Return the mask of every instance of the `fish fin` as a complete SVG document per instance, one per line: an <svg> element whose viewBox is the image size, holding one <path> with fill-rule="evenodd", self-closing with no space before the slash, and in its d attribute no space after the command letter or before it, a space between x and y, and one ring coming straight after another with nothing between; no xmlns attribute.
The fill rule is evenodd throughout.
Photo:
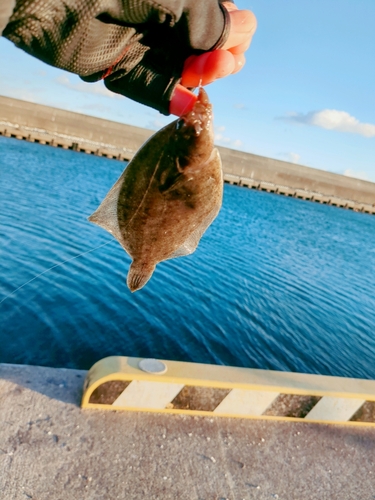
<svg viewBox="0 0 375 500"><path fill-rule="evenodd" d="M131 292L134 292L140 289L148 282L152 275L155 269L155 266L150 267L138 262L133 261L130 267L127 278L127 285Z"/></svg>
<svg viewBox="0 0 375 500"><path fill-rule="evenodd" d="M213 148L209 158L201 165L204 166L210 163L215 161L219 161L220 166L222 165L221 158L219 152L217 148Z"/></svg>
<svg viewBox="0 0 375 500"><path fill-rule="evenodd" d="M123 239L121 235L118 220L117 208L119 195L123 182L123 173L108 193L100 205L93 214L88 217L88 220L93 223L98 225L106 230L111 234L123 245Z"/></svg>
<svg viewBox="0 0 375 500"><path fill-rule="evenodd" d="M186 185L186 177L181 175L184 171L183 167L180 166L179 160L177 157L175 160L176 168L178 172L176 175L175 171L172 175L168 170L161 172L159 189L161 193L166 194L173 190L177 189L182 186ZM221 160L219 152L215 147L211 153L208 159L199 165L199 169L205 168L211 163L215 161L219 161L221 167Z"/></svg>
<svg viewBox="0 0 375 500"><path fill-rule="evenodd" d="M181 246L174 252L168 257L168 260L192 254L196 249L198 245L199 241L199 237L197 241L194 237L193 239L194 234L193 233L185 242L182 246Z"/></svg>
<svg viewBox="0 0 375 500"><path fill-rule="evenodd" d="M196 249L202 236L207 229L216 217L220 209L220 205L214 207L214 208L202 222L193 232L187 239L182 246L181 246L167 258L170 259L175 258L192 254Z"/></svg>
<svg viewBox="0 0 375 500"><path fill-rule="evenodd" d="M184 178L180 173L171 175L172 174L168 175L168 172L163 172L161 176L161 180L159 188L160 193L166 194L182 185L186 182Z"/></svg>

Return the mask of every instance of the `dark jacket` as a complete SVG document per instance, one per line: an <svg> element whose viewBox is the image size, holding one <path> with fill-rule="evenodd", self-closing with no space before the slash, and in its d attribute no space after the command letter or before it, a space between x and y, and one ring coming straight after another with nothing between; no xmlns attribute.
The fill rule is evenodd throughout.
<svg viewBox="0 0 375 500"><path fill-rule="evenodd" d="M91 0L2 0L0 11L0 32L22 49L49 64L77 74L86 81L91 82L103 79L108 89L155 108L165 114L169 114L169 104L173 91L181 76L184 62L188 56L220 47L226 40L229 16L218 0Z"/></svg>

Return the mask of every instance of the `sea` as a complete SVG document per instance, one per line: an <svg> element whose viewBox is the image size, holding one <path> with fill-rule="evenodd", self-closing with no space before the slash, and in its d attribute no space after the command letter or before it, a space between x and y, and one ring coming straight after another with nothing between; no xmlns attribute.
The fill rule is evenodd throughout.
<svg viewBox="0 0 375 500"><path fill-rule="evenodd" d="M217 218L204 235L194 255L160 263L146 287L133 294L127 289L126 278L131 259L109 233L87 221L87 217L96 209L126 165L122 162L0 136L0 362L85 369L103 357L117 355L154 358L360 378L375 378L375 216L225 184L223 206Z"/></svg>

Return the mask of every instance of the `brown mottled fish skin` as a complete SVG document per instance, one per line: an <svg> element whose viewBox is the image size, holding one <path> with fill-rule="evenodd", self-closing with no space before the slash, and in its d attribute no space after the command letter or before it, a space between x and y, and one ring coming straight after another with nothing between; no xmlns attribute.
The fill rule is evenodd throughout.
<svg viewBox="0 0 375 500"><path fill-rule="evenodd" d="M135 291L143 287L150 278L157 264L164 260L192 253L196 248L202 235L219 212L222 201L223 184L221 162L219 154L213 143L212 116L212 107L204 90L200 89L197 102L192 111L171 123L152 136L138 152L97 210L89 220L103 227L113 234L133 259L127 281L130 290Z"/></svg>

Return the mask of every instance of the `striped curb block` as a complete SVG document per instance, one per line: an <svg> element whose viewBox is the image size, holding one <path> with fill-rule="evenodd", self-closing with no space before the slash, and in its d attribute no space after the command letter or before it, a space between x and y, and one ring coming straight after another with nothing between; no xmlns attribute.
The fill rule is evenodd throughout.
<svg viewBox="0 0 375 500"><path fill-rule="evenodd" d="M98 361L88 372L85 382L81 408L153 412L245 418L359 425L375 425L375 381L326 376L191 363L116 356L112 356Z"/></svg>

